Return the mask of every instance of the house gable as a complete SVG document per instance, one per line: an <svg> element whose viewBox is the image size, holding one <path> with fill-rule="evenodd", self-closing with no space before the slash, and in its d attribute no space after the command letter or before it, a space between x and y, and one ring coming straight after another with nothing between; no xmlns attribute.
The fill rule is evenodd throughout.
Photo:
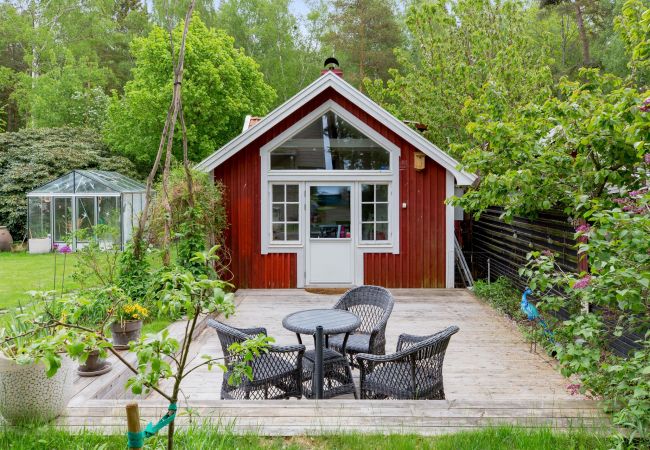
<svg viewBox="0 0 650 450"><path fill-rule="evenodd" d="M207 173L226 161L241 150L248 147L254 142L260 140L264 141L269 132L273 134L284 123L295 123L296 119L291 118L302 111L303 115L307 113L326 99L331 99L342 105L346 100L360 109L363 115L361 119L367 122L371 119L379 123L450 172L458 185L468 185L474 182L475 176L457 169L458 162L450 156L393 116L373 101L332 72L328 72L293 97L261 120L253 127L249 127L241 134L198 164L197 168Z"/></svg>

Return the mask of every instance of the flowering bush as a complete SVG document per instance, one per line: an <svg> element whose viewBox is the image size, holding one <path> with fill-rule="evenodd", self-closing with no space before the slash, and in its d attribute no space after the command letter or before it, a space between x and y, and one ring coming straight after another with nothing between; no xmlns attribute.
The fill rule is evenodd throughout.
<svg viewBox="0 0 650 450"><path fill-rule="evenodd" d="M638 181L646 186L625 193L621 192L609 202L592 202L592 207L584 216L591 221L591 225L581 225L576 228L576 238L579 243L579 253L588 257L590 272L577 274L563 272L555 263L552 253L533 252L529 254L529 264L519 272L530 280L531 287L542 293L538 307L543 311L566 310L572 318L560 323L555 333L558 344L555 348L564 375L579 374L582 378L581 390L602 396L618 424L632 429L629 444L639 441L644 445L648 443L650 422L650 245L650 193L647 186L650 167L645 162L638 169ZM638 349L625 357L613 353L608 346L609 340L622 335L625 330L641 336Z"/></svg>

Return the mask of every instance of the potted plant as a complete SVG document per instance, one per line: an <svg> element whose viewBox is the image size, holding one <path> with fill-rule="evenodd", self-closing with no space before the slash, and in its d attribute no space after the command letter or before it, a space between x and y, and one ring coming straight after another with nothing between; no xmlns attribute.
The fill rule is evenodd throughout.
<svg viewBox="0 0 650 450"><path fill-rule="evenodd" d="M65 331L35 326L39 319L35 311L27 313L21 308L19 313L10 313L6 326L0 329L0 415L12 425L28 422L48 421L61 414L72 396L73 371L74 367L71 359L61 353L65 350L66 335Z"/></svg>
<svg viewBox="0 0 650 450"><path fill-rule="evenodd" d="M111 325L111 330L114 349L124 349L128 348L130 342L139 340L143 324L143 319L147 318L149 314L147 309L137 302L129 300L118 305L115 314L115 320Z"/></svg>
<svg viewBox="0 0 650 450"><path fill-rule="evenodd" d="M78 293L67 294L61 297L57 303L49 309L49 313L52 318L57 318L63 324L69 324L87 329L98 330L104 330L112 315L117 288L110 287L96 290L85 290ZM76 347L73 352L78 359L80 364L77 370L79 376L86 377L99 376L111 370L111 363L105 360L107 353L106 348L109 344L104 341L96 339L92 334L83 334L81 338L75 343Z"/></svg>

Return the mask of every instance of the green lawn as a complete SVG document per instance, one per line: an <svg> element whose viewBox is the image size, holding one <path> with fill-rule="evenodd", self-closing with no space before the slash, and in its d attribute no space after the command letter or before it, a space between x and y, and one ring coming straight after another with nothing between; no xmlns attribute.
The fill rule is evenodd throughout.
<svg viewBox="0 0 650 450"><path fill-rule="evenodd" d="M34 255L24 252L0 253L0 309L10 308L29 301L29 297L26 292L32 290L52 290L54 286L54 267L55 257L54 253ZM70 254L66 256L65 270L65 281L64 286L66 290L78 288L79 284L72 279L76 254ZM63 280L63 267L64 255L56 254L57 272L57 289L61 289L61 284Z"/></svg>
<svg viewBox="0 0 650 450"><path fill-rule="evenodd" d="M596 450L609 448L611 443L608 439L578 431L573 433L554 433L547 429L533 431L504 427L432 437L424 437L412 435L387 435L336 434L320 436L301 436L289 438L269 438L253 435L237 436L225 431L220 431L210 426L198 427L190 432L181 432L176 436L176 449L251 449L287 449L298 450L307 449L358 450L385 449L396 450L421 449L460 450L495 450L499 449L516 450L557 450L572 449ZM79 434L69 434L63 431L46 427L0 432L0 449L88 449L105 450L126 448L126 439L124 435L111 435L107 436L86 432ZM165 448L165 438L162 434L146 441L145 449L158 449Z"/></svg>
<svg viewBox="0 0 650 450"><path fill-rule="evenodd" d="M34 255L24 252L16 252L14 253L0 253L0 310L14 307L20 304L25 305L31 300L27 292L33 290L52 290L54 286L54 270L55 253ZM73 253L65 256L65 278L64 287L66 291L77 289L82 286L72 277L77 256ZM154 319L153 321L144 325L143 333L157 333L171 323L166 319ZM56 254L57 291L61 289L61 284L64 279L63 274L64 255ZM86 286L93 286L93 280L85 280Z"/></svg>

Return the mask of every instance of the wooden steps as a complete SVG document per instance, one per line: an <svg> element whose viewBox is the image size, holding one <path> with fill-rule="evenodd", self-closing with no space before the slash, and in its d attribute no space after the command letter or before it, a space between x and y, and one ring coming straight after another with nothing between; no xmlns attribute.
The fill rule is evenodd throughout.
<svg viewBox="0 0 650 450"><path fill-rule="evenodd" d="M254 432L262 435L285 436L339 432L443 434L505 424L528 428L551 427L558 431L581 429L591 432L605 433L611 430L610 421L596 402L585 400L567 400L552 402L530 400L526 401L414 401L339 400L334 399L319 401L300 400L252 401L210 401L192 402L191 415L181 414L176 421L179 428L186 428L192 424L204 426L208 424L229 428L236 433ZM93 429L108 433L123 433L126 428L124 401L97 400L88 402L85 406L68 408L66 414L57 420L57 426L72 430ZM166 412L166 406L160 402L141 402L140 413L143 421L156 421Z"/></svg>

